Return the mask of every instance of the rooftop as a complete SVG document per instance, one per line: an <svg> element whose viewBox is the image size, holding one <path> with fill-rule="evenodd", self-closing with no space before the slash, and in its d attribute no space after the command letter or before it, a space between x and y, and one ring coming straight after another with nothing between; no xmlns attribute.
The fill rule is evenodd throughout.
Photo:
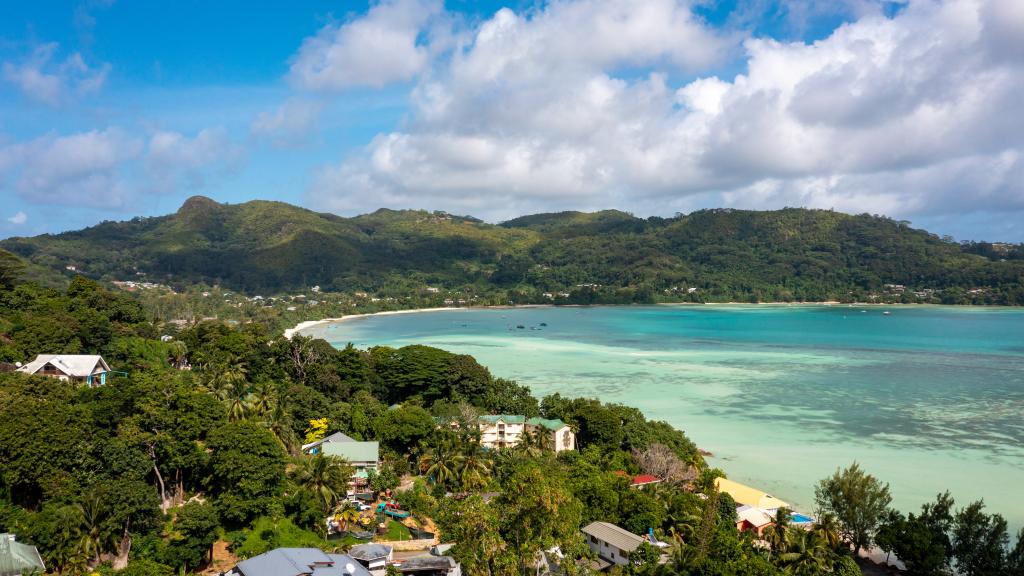
<svg viewBox="0 0 1024 576"><path fill-rule="evenodd" d="M234 569L244 576L371 576L370 572L349 555L328 554L316 548L279 548L240 562Z"/></svg>
<svg viewBox="0 0 1024 576"><path fill-rule="evenodd" d="M454 559L448 556L421 556L404 560L401 564L396 566L403 573L413 573L423 571L448 571L455 567L457 563Z"/></svg>
<svg viewBox="0 0 1024 576"><path fill-rule="evenodd" d="M358 560L370 561L388 557L392 552L392 547L387 545L370 543L372 544L362 544L354 546L349 550L349 555Z"/></svg>
<svg viewBox="0 0 1024 576"><path fill-rule="evenodd" d="M29 374L35 374L47 364L51 364L65 374L72 377L86 377L92 374L111 371L109 367L100 355L41 354L40 354L34 360L17 370Z"/></svg>
<svg viewBox="0 0 1024 576"><path fill-rule="evenodd" d="M765 511L759 508L747 505L743 505L736 509L738 522L744 521L748 522L756 528L759 528L773 523L773 518Z"/></svg>
<svg viewBox="0 0 1024 576"><path fill-rule="evenodd" d="M525 416L515 415L497 414L499 415L483 415L479 417L480 421L492 423L496 423L500 421L509 424L524 424L543 427L550 430L557 430L567 425L559 419L545 419L537 417L527 419Z"/></svg>
<svg viewBox="0 0 1024 576"><path fill-rule="evenodd" d="M356 440L340 432L336 432L329 435L320 440L306 444L302 446L302 451L308 450L313 447L328 443L345 442L357 442Z"/></svg>
<svg viewBox="0 0 1024 576"><path fill-rule="evenodd" d="M335 442L325 443L321 445L322 453L327 456L336 456L345 458L351 462L377 462L379 454L379 443L375 441L373 442Z"/></svg>
<svg viewBox="0 0 1024 576"><path fill-rule="evenodd" d="M716 487L722 492L729 493L737 503L768 510L784 507L789 507L789 504L760 490L723 478L716 478Z"/></svg>
<svg viewBox="0 0 1024 576"><path fill-rule="evenodd" d="M624 529L613 524L602 522L593 522L582 529L584 533L597 539L607 543L625 552L632 552L643 543L645 539Z"/></svg>
<svg viewBox="0 0 1024 576"><path fill-rule="evenodd" d="M36 572L41 572L45 570L44 564L37 550L34 546L16 542L14 534L0 534L0 576L11 576Z"/></svg>

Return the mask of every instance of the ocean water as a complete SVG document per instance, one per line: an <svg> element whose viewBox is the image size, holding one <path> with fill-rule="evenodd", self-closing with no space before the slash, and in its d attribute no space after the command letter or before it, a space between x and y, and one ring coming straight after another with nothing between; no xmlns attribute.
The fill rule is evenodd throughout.
<svg viewBox="0 0 1024 576"><path fill-rule="evenodd" d="M957 307L729 306L578 307L457 310L355 318L306 330L341 347L351 341L355 346L425 344L475 356L496 375L528 384L538 398L553 392L637 406L650 418L667 420L715 455L709 460L735 480L756 486L793 504L800 511L813 512L813 487L818 480L855 461L890 485L897 508L914 511L948 488L960 505L983 497L990 510L1004 514L1014 531L1024 526L1024 310Z"/></svg>

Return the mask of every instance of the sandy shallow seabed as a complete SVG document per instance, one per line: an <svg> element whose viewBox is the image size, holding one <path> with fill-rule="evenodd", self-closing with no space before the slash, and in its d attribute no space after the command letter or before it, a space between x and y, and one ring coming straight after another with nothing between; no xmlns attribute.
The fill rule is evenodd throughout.
<svg viewBox="0 0 1024 576"><path fill-rule="evenodd" d="M803 512L813 512L813 486L819 480L855 460L891 486L896 506L913 511L947 488L961 505L983 497L990 511L1003 513L1014 530L1024 525L1024 504L1017 487L1024 486L1024 310L993 307L822 305L707 305L440 309L428 314L411 313L349 316L339 323L317 323L302 331L342 346L351 341L355 346L425 344L472 355L495 374L530 386L537 398L555 392L636 406L650 418L668 421L716 456L711 461L736 480L754 485L795 504Z"/></svg>

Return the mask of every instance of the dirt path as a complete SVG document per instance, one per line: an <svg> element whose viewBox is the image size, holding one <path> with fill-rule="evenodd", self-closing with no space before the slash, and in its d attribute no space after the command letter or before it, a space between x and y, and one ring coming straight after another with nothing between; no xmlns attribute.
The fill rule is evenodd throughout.
<svg viewBox="0 0 1024 576"><path fill-rule="evenodd" d="M213 544L212 559L211 565L201 573L205 575L217 574L228 571L238 563L238 558L231 553L228 549L228 542L222 540L218 540Z"/></svg>

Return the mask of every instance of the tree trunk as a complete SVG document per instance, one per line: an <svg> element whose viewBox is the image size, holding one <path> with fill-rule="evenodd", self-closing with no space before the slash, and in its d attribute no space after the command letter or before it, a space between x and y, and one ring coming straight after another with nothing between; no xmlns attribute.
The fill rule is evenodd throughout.
<svg viewBox="0 0 1024 576"><path fill-rule="evenodd" d="M155 451L155 447L152 443L147 443L146 446L147 453L151 460L155 475L158 481L161 499L161 511L166 513L170 506L169 505L166 492L166 487L163 479L158 467Z"/></svg>
<svg viewBox="0 0 1024 576"><path fill-rule="evenodd" d="M132 540L127 525L126 525L117 555L113 561L112 566L114 570L121 570L127 567L130 552L132 545Z"/></svg>

